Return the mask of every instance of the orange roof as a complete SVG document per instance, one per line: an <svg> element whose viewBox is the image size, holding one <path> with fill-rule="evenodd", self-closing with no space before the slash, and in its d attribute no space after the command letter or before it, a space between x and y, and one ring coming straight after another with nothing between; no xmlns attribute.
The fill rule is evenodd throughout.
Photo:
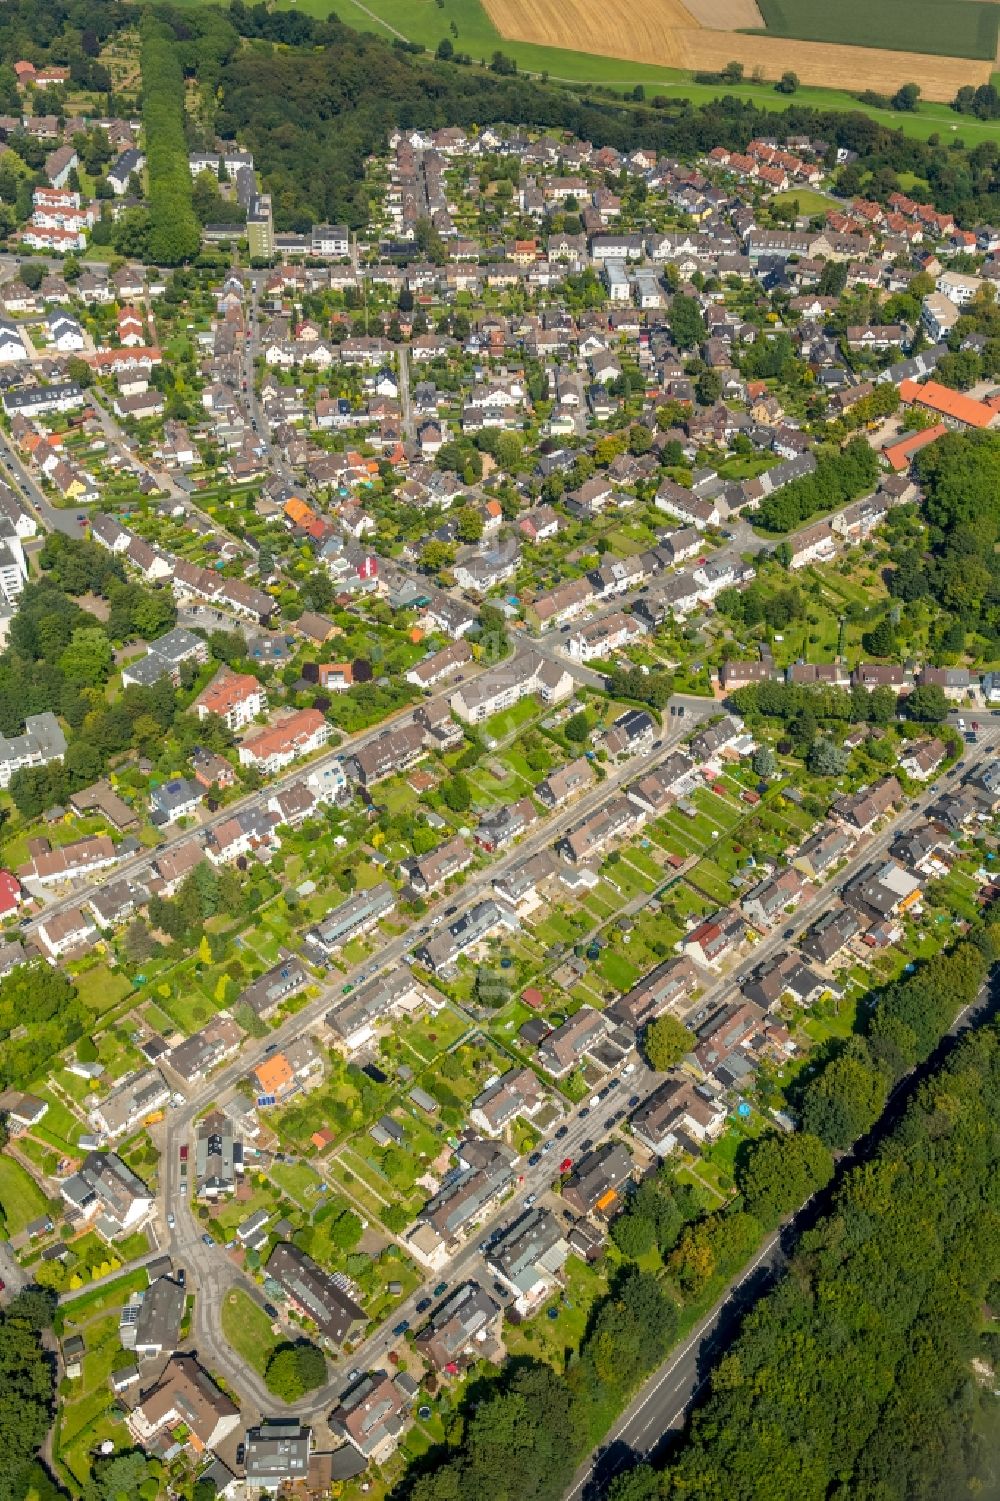
<svg viewBox="0 0 1000 1501"><path fill-rule="evenodd" d="M899 387L900 398L905 403L916 403L971 427L984 428L990 425L996 414L990 407L934 381L929 381L922 385L910 380L904 380Z"/></svg>
<svg viewBox="0 0 1000 1501"><path fill-rule="evenodd" d="M409 632L409 638L415 645L424 639L425 633L423 629L418 626L413 626Z"/></svg>
<svg viewBox="0 0 1000 1501"><path fill-rule="evenodd" d="M242 748L253 754L256 759L263 759L275 753L280 754L302 745L312 737L324 723L324 717L320 711L311 708L301 710L275 725L260 731L242 741Z"/></svg>
<svg viewBox="0 0 1000 1501"><path fill-rule="evenodd" d="M284 512L293 522L301 525L313 518L315 514L311 507L299 497L293 496L283 505Z"/></svg>
<svg viewBox="0 0 1000 1501"><path fill-rule="evenodd" d="M294 1079L293 1071L285 1055L279 1052L264 1060L255 1068L254 1072L262 1094L278 1094L291 1085Z"/></svg>
<svg viewBox="0 0 1000 1501"><path fill-rule="evenodd" d="M910 434L885 447L882 451L884 456L894 471L899 472L907 468L916 452L943 436L947 430L942 422L921 432Z"/></svg>
<svg viewBox="0 0 1000 1501"><path fill-rule="evenodd" d="M210 712L222 716L260 691L260 684L252 674L239 674L226 672L219 675L217 679L209 684L195 702Z"/></svg>
<svg viewBox="0 0 1000 1501"><path fill-rule="evenodd" d="M502 516L502 507L498 501L491 499L486 502L485 509L488 514L493 517Z"/></svg>

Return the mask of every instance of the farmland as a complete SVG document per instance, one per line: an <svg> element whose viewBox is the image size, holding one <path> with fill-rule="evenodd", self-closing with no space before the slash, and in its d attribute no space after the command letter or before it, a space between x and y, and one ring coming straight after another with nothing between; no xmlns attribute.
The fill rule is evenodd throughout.
<svg viewBox="0 0 1000 1501"><path fill-rule="evenodd" d="M502 36L553 47L566 47L683 69L721 71L732 59L741 62L748 73L758 68L764 77L776 78L789 69L806 82L884 93L912 80L918 83L927 98L950 100L963 84L988 82L993 57L976 65L955 56L929 56L927 51L880 50L873 47L787 39L773 35L703 29L677 0L653 0L650 4L627 0L611 16L591 0L484 0L489 15ZM984 56L985 43L975 20L973 30L977 39L977 56ZM921 38L925 46L931 31L931 5L927 3L928 21ZM960 37L970 36L968 21L958 26ZM898 26L896 35L910 35L910 26ZM938 45L956 46L948 26L948 38Z"/></svg>
<svg viewBox="0 0 1000 1501"><path fill-rule="evenodd" d="M876 7L863 0L843 0L835 7L818 0L760 0L760 7L768 34L814 42L850 43L857 46L890 50L904 36L909 50L940 56L958 56L977 59L994 59L997 51L998 11L996 5L975 0L884 0Z"/></svg>

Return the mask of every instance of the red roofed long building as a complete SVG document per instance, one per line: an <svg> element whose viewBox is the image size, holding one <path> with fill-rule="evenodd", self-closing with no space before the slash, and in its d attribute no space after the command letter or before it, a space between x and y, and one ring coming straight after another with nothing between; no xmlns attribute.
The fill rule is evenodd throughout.
<svg viewBox="0 0 1000 1501"><path fill-rule="evenodd" d="M899 389L900 399L905 404L916 404L936 413L942 418L967 427L981 429L988 427L992 424L997 414L990 406L934 381L920 384L911 380L902 380Z"/></svg>
<svg viewBox="0 0 1000 1501"><path fill-rule="evenodd" d="M322 713L315 709L301 710L278 723L247 738L239 747L240 764L256 766L263 774L275 774L296 759L307 755L320 748L329 739L330 727Z"/></svg>

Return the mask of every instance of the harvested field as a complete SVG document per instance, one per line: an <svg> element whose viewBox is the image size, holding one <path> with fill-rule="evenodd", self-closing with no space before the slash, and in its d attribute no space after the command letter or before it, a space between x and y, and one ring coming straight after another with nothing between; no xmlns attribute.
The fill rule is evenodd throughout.
<svg viewBox="0 0 1000 1501"><path fill-rule="evenodd" d="M697 26L705 29L730 31L763 29L766 24L756 0L687 0L686 7Z"/></svg>
<svg viewBox="0 0 1000 1501"><path fill-rule="evenodd" d="M787 69L795 72L803 83L854 91L892 92L906 82L917 82L926 99L950 101L962 85L988 83L994 64L911 52L802 41L699 27L691 13L677 0L620 0L611 13L602 0L482 0L489 17L504 38L656 65L698 71L721 71L731 60L741 61L749 75L757 68L765 78L778 79ZM712 0L694 0L704 10Z"/></svg>

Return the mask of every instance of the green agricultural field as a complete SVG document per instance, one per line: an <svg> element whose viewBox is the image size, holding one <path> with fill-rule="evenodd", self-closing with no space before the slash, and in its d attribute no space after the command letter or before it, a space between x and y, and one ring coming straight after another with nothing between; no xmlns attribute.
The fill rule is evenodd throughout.
<svg viewBox="0 0 1000 1501"><path fill-rule="evenodd" d="M996 57L998 25L997 6L972 0L881 0L876 6L864 0L843 0L833 7L823 0L759 0L759 6L769 34L795 39L847 44L892 50L904 47L909 51L986 60Z"/></svg>

